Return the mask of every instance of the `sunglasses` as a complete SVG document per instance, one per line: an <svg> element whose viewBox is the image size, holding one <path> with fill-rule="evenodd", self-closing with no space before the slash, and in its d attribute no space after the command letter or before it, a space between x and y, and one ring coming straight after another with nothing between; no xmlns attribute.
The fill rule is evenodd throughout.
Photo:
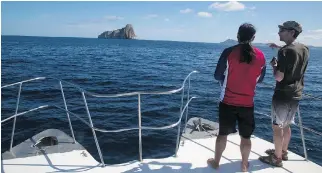
<svg viewBox="0 0 322 173"><path fill-rule="evenodd" d="M291 31L295 29L289 28L279 28L279 32L290 31Z"/></svg>

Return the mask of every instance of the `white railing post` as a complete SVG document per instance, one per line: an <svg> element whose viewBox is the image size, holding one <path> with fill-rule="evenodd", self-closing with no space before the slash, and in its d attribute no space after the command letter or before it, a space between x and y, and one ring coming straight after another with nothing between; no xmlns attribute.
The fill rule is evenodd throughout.
<svg viewBox="0 0 322 173"><path fill-rule="evenodd" d="M93 124L90 113L88 107L84 92L82 92L82 94L85 105L88 116L92 131L94 138L97 148L101 161L101 163L103 164L103 168L105 165L102 155L101 151L96 135Z"/></svg>
<svg viewBox="0 0 322 173"><path fill-rule="evenodd" d="M176 143L175 156L176 157L177 157L177 153L179 145L180 137L180 132L181 120L178 125L178 130ZM183 104L184 91L184 87L183 86L182 93L181 102L180 113L179 118L180 118L182 114Z"/></svg>
<svg viewBox="0 0 322 173"><path fill-rule="evenodd" d="M302 143L303 143L303 147L305 159L307 161L308 160L306 148L305 141L305 140L302 124L302 119L301 119L299 106L298 105L298 110L297 110L299 121L301 135Z"/></svg>
<svg viewBox="0 0 322 173"><path fill-rule="evenodd" d="M144 161L142 159L142 131L141 116L141 101L140 94L138 94L138 122L139 130L138 128L139 132L139 156L140 162Z"/></svg>
<svg viewBox="0 0 322 173"><path fill-rule="evenodd" d="M188 108L190 107L187 107L185 119L185 121L183 133L187 132L186 131L187 122L188 114ZM187 103L189 101L190 93L190 76L189 78L189 82L187 94Z"/></svg>
<svg viewBox="0 0 322 173"><path fill-rule="evenodd" d="M12 152L13 140L15 131L16 119L18 117L14 117L14 119L11 138L10 148L10 152ZM19 113L18 112L20 99L21 90L22 86L22 83L20 83L19 88L17 100L15 114Z"/></svg>
<svg viewBox="0 0 322 173"><path fill-rule="evenodd" d="M63 99L66 112L69 123L70 128L74 143L76 143L76 142L72 126L70 118L68 111L68 110L65 98L63 89L61 81L59 81L60 86Z"/></svg>

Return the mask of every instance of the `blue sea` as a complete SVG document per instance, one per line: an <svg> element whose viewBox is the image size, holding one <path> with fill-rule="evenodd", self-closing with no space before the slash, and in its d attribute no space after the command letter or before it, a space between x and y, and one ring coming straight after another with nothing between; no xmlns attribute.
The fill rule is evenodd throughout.
<svg viewBox="0 0 322 173"><path fill-rule="evenodd" d="M109 40L90 38L75 38L8 36L1 36L1 86L37 77L52 77L45 80L39 80L23 84L18 113L46 104L64 107L59 84L55 78L74 83L78 85L85 90L100 94L113 94L137 91L166 91L180 88L185 77L193 70L200 71L191 77L190 95L199 96L189 104L189 117L201 117L214 121L218 121L218 102L220 88L213 76L219 56L226 46L221 44L165 41L133 40ZM87 101L92 118L95 127L108 130L137 127L138 121L137 96L114 98L98 98L86 95ZM23 115L17 118L14 146L47 128L57 128L71 135L65 112L51 107ZM175 123L179 119L181 93L169 95L145 95L141 96L142 126L163 126ZM105 163L112 164L128 162L139 158L138 131L134 130L129 132L111 133L96 132L101 149L103 153ZM272 70L268 63L278 52L265 46L260 48L264 53L267 60L267 72L263 84L258 85L255 98L256 124L255 135L273 142L270 118L263 114L269 115L274 84ZM165 130L142 130L143 158L161 158L168 157L174 154L177 128L172 128ZM322 48L311 48L309 63L305 77L305 93L322 98ZM322 132L322 100L304 97L300 104L301 113L304 126ZM76 140L81 144L99 161L99 157L91 129L72 115L71 118ZM75 88L64 84L64 90L68 109L88 121L88 118L81 93ZM17 95L19 86L1 89L1 119L7 118L15 113ZM308 131L304 130L308 155L310 160L322 165L322 137ZM1 149L3 153L9 149L13 120L1 124ZM299 128L292 126L292 137L289 149L294 152L303 156L303 150Z"/></svg>

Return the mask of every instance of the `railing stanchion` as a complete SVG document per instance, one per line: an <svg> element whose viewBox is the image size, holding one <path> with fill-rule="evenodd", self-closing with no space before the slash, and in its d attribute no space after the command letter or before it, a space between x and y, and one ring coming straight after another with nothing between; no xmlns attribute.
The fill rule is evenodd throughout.
<svg viewBox="0 0 322 173"><path fill-rule="evenodd" d="M65 98L63 89L62 84L62 83L60 80L59 82L61 90L61 92L63 99L66 112L69 123L70 128L72 136L74 143L76 143L76 142L72 126L70 118L68 111L68 110Z"/></svg>
<svg viewBox="0 0 322 173"><path fill-rule="evenodd" d="M307 161L308 160L306 148L305 141L305 140L302 124L302 119L301 119L299 106L298 105L298 110L297 110L299 121L301 135L302 143L303 143L303 147L305 159Z"/></svg>
<svg viewBox="0 0 322 173"><path fill-rule="evenodd" d="M180 137L180 132L181 120L178 125L178 130L176 143L175 156L176 157L177 157L177 153L179 145ZM181 104L179 118L180 118L182 114L183 104L184 91L184 87L183 86L182 91Z"/></svg>
<svg viewBox="0 0 322 173"><path fill-rule="evenodd" d="M187 132L186 131L187 122L188 114L188 108L190 107L187 107L185 119L185 121L183 133ZM190 93L190 76L189 79L188 83L189 85L188 84L187 98L187 103L189 101Z"/></svg>
<svg viewBox="0 0 322 173"><path fill-rule="evenodd" d="M14 152L12 151L13 141L15 131L16 119L18 117L14 117L14 119L12 131L10 146L10 152ZM19 89L18 94L16 106L15 115L18 113L20 98L21 91L22 87L22 83L19 84Z"/></svg>
<svg viewBox="0 0 322 173"><path fill-rule="evenodd" d="M141 101L140 94L138 94L138 122L139 130L138 128L139 132L139 157L141 163L143 161L142 156L142 131L141 116Z"/></svg>
<svg viewBox="0 0 322 173"><path fill-rule="evenodd" d="M102 155L101 151L96 135L94 128L94 127L91 117L88 107L84 92L82 92L83 99L85 104L86 109L90 123L92 131L94 138L97 148L101 161L101 163L103 164L103 168L105 165Z"/></svg>

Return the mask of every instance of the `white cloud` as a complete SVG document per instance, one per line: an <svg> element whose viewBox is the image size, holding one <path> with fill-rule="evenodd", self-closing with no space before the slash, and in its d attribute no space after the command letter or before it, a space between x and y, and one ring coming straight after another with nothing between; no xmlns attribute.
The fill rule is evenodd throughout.
<svg viewBox="0 0 322 173"><path fill-rule="evenodd" d="M212 17L212 14L207 12L199 12L197 14L199 17L203 17L208 18Z"/></svg>
<svg viewBox="0 0 322 173"><path fill-rule="evenodd" d="M314 40L318 40L322 39L322 35L302 35L304 36L299 36L300 39L307 39Z"/></svg>
<svg viewBox="0 0 322 173"><path fill-rule="evenodd" d="M165 18L165 19L163 20L167 22L171 20L167 18Z"/></svg>
<svg viewBox="0 0 322 173"><path fill-rule="evenodd" d="M146 19L157 18L159 16L156 14L150 14L145 17Z"/></svg>
<svg viewBox="0 0 322 173"><path fill-rule="evenodd" d="M322 34L305 34L301 35L300 33L299 38L299 39L303 39L316 40L322 40Z"/></svg>
<svg viewBox="0 0 322 173"><path fill-rule="evenodd" d="M110 20L123 20L124 18L125 17L115 16L105 16L105 19Z"/></svg>
<svg viewBox="0 0 322 173"><path fill-rule="evenodd" d="M301 33L298 38L299 41L304 42L310 44L312 43L316 45L321 45L322 37L322 29L317 29L315 30L309 30L306 32Z"/></svg>
<svg viewBox="0 0 322 173"><path fill-rule="evenodd" d="M173 28L171 29L162 29L159 31L164 32L185 32L185 30L178 28Z"/></svg>
<svg viewBox="0 0 322 173"><path fill-rule="evenodd" d="M179 10L181 11L179 12L184 14L193 12L193 10L189 8L183 10Z"/></svg>
<svg viewBox="0 0 322 173"><path fill-rule="evenodd" d="M253 7L249 7L250 10L255 10L256 8L254 5Z"/></svg>
<svg viewBox="0 0 322 173"><path fill-rule="evenodd" d="M216 2L214 3L209 6L210 9L215 9L223 11L238 11L243 10L247 7L245 5L236 1L231 1L226 3L222 3Z"/></svg>
<svg viewBox="0 0 322 173"><path fill-rule="evenodd" d="M314 30L308 30L309 33L321 33L322 35L322 29L318 29Z"/></svg>

